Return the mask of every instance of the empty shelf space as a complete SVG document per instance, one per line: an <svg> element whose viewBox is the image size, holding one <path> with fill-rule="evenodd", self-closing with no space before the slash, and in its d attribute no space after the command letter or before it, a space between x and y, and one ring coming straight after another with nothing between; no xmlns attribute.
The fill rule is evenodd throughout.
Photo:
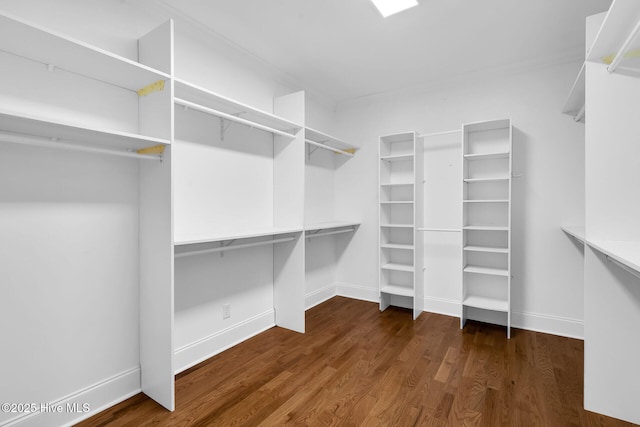
<svg viewBox="0 0 640 427"><path fill-rule="evenodd" d="M493 159L508 158L510 154L509 152L495 152L493 153L486 153L470 154L466 154L465 153L464 158L468 160L486 160Z"/></svg>
<svg viewBox="0 0 640 427"><path fill-rule="evenodd" d="M566 233L577 240L583 243L585 242L585 227L583 226L564 226L560 228Z"/></svg>
<svg viewBox="0 0 640 427"><path fill-rule="evenodd" d="M401 271L408 272L414 272L414 268L412 265L393 263L389 263L382 265L381 268L387 270Z"/></svg>
<svg viewBox="0 0 640 427"><path fill-rule="evenodd" d="M463 227L463 230L469 230L474 231L472 230L481 231L509 231L509 227L505 226L480 225L469 225Z"/></svg>
<svg viewBox="0 0 640 427"><path fill-rule="evenodd" d="M382 245L381 243L381 248L387 249L408 250L412 250L414 249L414 245L408 244L401 244L387 243L383 243Z"/></svg>
<svg viewBox="0 0 640 427"><path fill-rule="evenodd" d="M0 13L0 51L11 53L44 64L130 90L137 91L159 80L166 80L171 77L167 74L126 58L63 35Z"/></svg>
<svg viewBox="0 0 640 427"><path fill-rule="evenodd" d="M623 241L601 240L600 239L594 240L589 239L585 241L589 246L597 250L610 259L620 264L623 268L632 270L630 273L640 277L640 241Z"/></svg>
<svg viewBox="0 0 640 427"><path fill-rule="evenodd" d="M171 141L163 139L124 132L87 127L66 123L0 111L0 129L5 132L9 132L18 135L48 139L53 146L57 141L74 143L80 146L107 146L135 150L158 145L168 145Z"/></svg>
<svg viewBox="0 0 640 427"><path fill-rule="evenodd" d="M413 297L413 290L410 288L401 286L393 285L386 285L386 286L381 287L380 292L392 295L404 296L409 297Z"/></svg>
<svg viewBox="0 0 640 427"><path fill-rule="evenodd" d="M508 254L509 251L508 248L495 247L485 246L480 246L468 245L464 247L464 251L477 252L500 253L504 254Z"/></svg>
<svg viewBox="0 0 640 427"><path fill-rule="evenodd" d="M358 148L340 139L314 129L305 126L305 137L307 143L341 154L352 156Z"/></svg>
<svg viewBox="0 0 640 427"><path fill-rule="evenodd" d="M463 203L509 203L509 199L478 199L476 200L463 200Z"/></svg>
<svg viewBox="0 0 640 427"><path fill-rule="evenodd" d="M497 299L478 296L467 296L463 301L463 305L465 306L496 311L505 312L509 311L508 305L508 301L504 300Z"/></svg>
<svg viewBox="0 0 640 427"><path fill-rule="evenodd" d="M508 270L495 268L485 267L470 265L464 267L463 271L469 273L483 274L487 275L500 276L508 277L509 275Z"/></svg>
<svg viewBox="0 0 640 427"><path fill-rule="evenodd" d="M396 154L398 155L393 155L381 156L380 159L386 161L406 161L413 160L414 157L413 154Z"/></svg>
<svg viewBox="0 0 640 427"><path fill-rule="evenodd" d="M186 108L191 108L209 114L220 117L246 125L251 126L280 135L294 137L297 132L302 128L302 126L271 113L260 110L179 79L175 79L175 103Z"/></svg>
<svg viewBox="0 0 640 427"><path fill-rule="evenodd" d="M511 178L507 177L491 177L489 178L465 178L464 181L466 183L481 183L496 182L507 181Z"/></svg>
<svg viewBox="0 0 640 427"><path fill-rule="evenodd" d="M380 224L380 227L391 228L412 228L415 226L412 224Z"/></svg>
<svg viewBox="0 0 640 427"><path fill-rule="evenodd" d="M216 242L242 239L246 239L269 236L274 236L286 234L292 234L299 233L303 231L301 228L291 227L274 227L272 228L264 228L234 232L204 234L203 236L193 237L186 237L176 238L174 242L175 246L191 245L195 244Z"/></svg>

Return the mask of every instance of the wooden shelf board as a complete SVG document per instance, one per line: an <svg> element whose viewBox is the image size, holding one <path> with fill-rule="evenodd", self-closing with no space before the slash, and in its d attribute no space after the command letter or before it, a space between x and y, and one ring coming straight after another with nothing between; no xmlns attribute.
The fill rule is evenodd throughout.
<svg viewBox="0 0 640 427"><path fill-rule="evenodd" d="M413 297L414 295L413 289L406 287L394 285L384 285L380 290L381 293L384 293L394 295L410 297Z"/></svg>
<svg viewBox="0 0 640 427"><path fill-rule="evenodd" d="M180 79L175 79L174 84L175 97L204 106L205 107L242 118L251 122L289 133L294 134L298 132L303 126L273 114L250 106Z"/></svg>
<svg viewBox="0 0 640 427"><path fill-rule="evenodd" d="M492 226L486 225L488 226L478 225L471 225L469 226L465 226L464 225L463 230L468 230L472 231L476 230L483 231L509 231L509 227L505 226Z"/></svg>
<svg viewBox="0 0 640 427"><path fill-rule="evenodd" d="M477 160L494 159L507 158L511 155L510 154L509 152L496 152L494 153L486 153L470 154L466 154L465 153L464 158L468 160Z"/></svg>
<svg viewBox="0 0 640 427"><path fill-rule="evenodd" d="M508 248L495 247L481 246L468 245L463 248L466 251L476 252L480 252L499 253L506 254L509 252Z"/></svg>
<svg viewBox="0 0 640 427"><path fill-rule="evenodd" d="M0 111L0 130L7 132L44 138L56 138L65 142L70 142L84 146L102 146L126 148L135 150L156 145L168 145L171 141L158 138L111 130L87 127L66 123Z"/></svg>
<svg viewBox="0 0 640 427"><path fill-rule="evenodd" d="M508 277L509 275L509 271L505 269L501 269L495 268L485 267L470 265L466 265L463 270L464 272L482 274L488 275Z"/></svg>
<svg viewBox="0 0 640 427"><path fill-rule="evenodd" d="M414 156L412 155L414 154L398 154L400 155L395 155L381 156L380 159L386 161L405 161L412 160Z"/></svg>
<svg viewBox="0 0 640 427"><path fill-rule="evenodd" d="M463 301L463 305L466 306L495 311L505 312L509 312L508 301L494 298L483 297L479 296L467 296Z"/></svg>
<svg viewBox="0 0 640 427"><path fill-rule="evenodd" d="M337 221L331 221L308 224L304 225L304 231L312 231L333 229L337 228L350 227L354 227L358 226L362 223L358 221L341 221L335 220Z"/></svg>
<svg viewBox="0 0 640 427"><path fill-rule="evenodd" d="M399 271L410 272L414 272L414 267L411 265L402 264L394 263L389 263L382 265L382 269Z"/></svg>
<svg viewBox="0 0 640 427"><path fill-rule="evenodd" d="M585 227L583 226L562 226L561 229L566 233L583 243L585 242Z"/></svg>
<svg viewBox="0 0 640 427"><path fill-rule="evenodd" d="M401 244L387 243L383 243L385 244L381 244L381 248L390 249L408 250L412 250L414 249L414 245L408 244Z"/></svg>
<svg viewBox="0 0 640 427"><path fill-rule="evenodd" d="M617 241L597 239L589 239L585 241L589 246L608 256L629 268L639 273L640 273L640 241Z"/></svg>
<svg viewBox="0 0 640 427"><path fill-rule="evenodd" d="M224 241L239 239L245 239L286 234L302 233L303 229L298 227L274 227L270 228L263 228L240 230L233 232L211 233L204 233L200 236L182 236L174 239L174 245L177 246Z"/></svg>
<svg viewBox="0 0 640 427"><path fill-rule="evenodd" d="M350 144L345 141L309 127L305 127L305 136L306 138L315 142L337 148L341 150L356 150L359 148L357 146Z"/></svg>
<svg viewBox="0 0 640 427"><path fill-rule="evenodd" d="M46 65L52 65L57 68L130 90L136 91L149 85L159 80L169 80L169 75L131 60L66 36L23 21L5 14L0 14L0 50L36 61Z"/></svg>

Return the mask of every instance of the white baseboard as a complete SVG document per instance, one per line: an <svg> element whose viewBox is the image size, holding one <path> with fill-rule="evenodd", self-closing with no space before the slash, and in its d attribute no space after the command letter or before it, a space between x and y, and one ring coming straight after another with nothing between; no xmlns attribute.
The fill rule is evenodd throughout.
<svg viewBox="0 0 640 427"><path fill-rule="evenodd" d="M524 312L512 311L512 326L517 328L556 335L583 340L584 338L584 321L580 320L529 312Z"/></svg>
<svg viewBox="0 0 640 427"><path fill-rule="evenodd" d="M37 403L40 407L37 412L22 415L0 424L2 426L38 427L51 426L71 426L121 402L141 392L140 377L140 367L138 366L121 373L49 403Z"/></svg>
<svg viewBox="0 0 640 427"><path fill-rule="evenodd" d="M328 300L337 295L336 292L336 284L331 284L322 288L311 293L305 295L305 311Z"/></svg>
<svg viewBox="0 0 640 427"><path fill-rule="evenodd" d="M459 318L461 311L461 305L460 301L434 297L424 297L424 311L434 313L446 315Z"/></svg>
<svg viewBox="0 0 640 427"><path fill-rule="evenodd" d="M189 344L176 349L174 352L174 365L176 374L200 363L270 328L275 326L275 311L272 309L260 314Z"/></svg>
<svg viewBox="0 0 640 427"><path fill-rule="evenodd" d="M349 284L345 283L336 283L336 295L361 300L372 302L379 303L379 292L377 288L373 288L356 285Z"/></svg>

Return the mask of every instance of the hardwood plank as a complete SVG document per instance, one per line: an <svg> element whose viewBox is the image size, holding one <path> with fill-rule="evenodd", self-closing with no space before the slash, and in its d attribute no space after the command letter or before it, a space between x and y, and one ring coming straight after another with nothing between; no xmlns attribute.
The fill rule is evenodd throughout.
<svg viewBox="0 0 640 427"><path fill-rule="evenodd" d="M141 393L83 422L79 426L258 426L290 425L403 426L500 425L627 426L631 424L586 411L582 407L583 391L583 343L577 340L522 330L512 330L512 340L506 340L504 328L471 321L460 331L457 318L425 312L414 322L410 311L394 307L381 312L376 304L336 296L306 312L307 334L300 334L279 328L272 328L176 376L176 411L170 413Z"/></svg>

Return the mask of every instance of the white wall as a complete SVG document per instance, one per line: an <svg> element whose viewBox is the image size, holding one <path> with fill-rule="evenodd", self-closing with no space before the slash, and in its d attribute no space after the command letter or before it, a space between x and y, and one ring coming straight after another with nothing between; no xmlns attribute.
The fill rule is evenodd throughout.
<svg viewBox="0 0 640 427"><path fill-rule="evenodd" d="M565 224L584 224L584 126L561 114L560 110L580 66L577 61L512 75L449 84L437 90L366 98L338 106L337 117L346 136L363 144L351 167L338 172L342 190L335 203L343 213L364 212L364 221L351 246L346 249L357 261L340 265L339 275L343 282L342 293L373 299L377 297L377 143L379 135L414 130L424 133L458 129L462 123L501 118L511 118L514 126L514 173L524 175L514 180L513 206L513 326L579 337L583 335L583 298L582 253L558 228ZM448 236L440 244L446 245L451 274L433 278L427 271L425 281L435 279L436 285L427 284L425 306L437 311L458 316L460 295L458 262L459 250L454 250L456 237ZM451 171L459 166L452 162L458 157L452 144L442 150L442 184L458 194L460 174ZM460 213L449 206L450 212L443 216L459 223ZM427 157L427 167L433 164L437 157ZM448 223L433 226L453 226Z"/></svg>

